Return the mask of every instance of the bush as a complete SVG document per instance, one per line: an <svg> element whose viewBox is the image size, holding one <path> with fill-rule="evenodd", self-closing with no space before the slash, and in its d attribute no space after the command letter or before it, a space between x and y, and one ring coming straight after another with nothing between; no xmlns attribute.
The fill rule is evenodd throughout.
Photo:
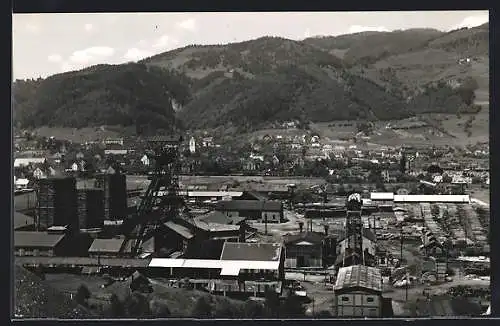
<svg viewBox="0 0 500 326"><path fill-rule="evenodd" d="M212 307L209 302L207 298L203 296L203 297L198 298L192 310L191 314L193 317L202 318L208 318L212 317Z"/></svg>
<svg viewBox="0 0 500 326"><path fill-rule="evenodd" d="M75 297L75 301L79 304L87 306L87 300L90 298L91 294L89 290L86 285L82 284L78 287L77 292Z"/></svg>

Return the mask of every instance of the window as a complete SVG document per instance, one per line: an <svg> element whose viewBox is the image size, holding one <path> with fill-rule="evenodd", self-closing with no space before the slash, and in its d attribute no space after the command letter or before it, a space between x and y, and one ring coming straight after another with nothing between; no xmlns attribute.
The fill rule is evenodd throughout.
<svg viewBox="0 0 500 326"><path fill-rule="evenodd" d="M342 296L342 301L344 302L349 301L349 298L344 296L343 298Z"/></svg>
<svg viewBox="0 0 500 326"><path fill-rule="evenodd" d="M372 297L368 297L367 300L367 302L374 302L374 298Z"/></svg>

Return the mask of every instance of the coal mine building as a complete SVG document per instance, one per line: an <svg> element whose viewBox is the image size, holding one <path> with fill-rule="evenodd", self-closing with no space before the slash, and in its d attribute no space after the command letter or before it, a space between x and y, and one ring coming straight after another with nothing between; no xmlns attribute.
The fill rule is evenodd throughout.
<svg viewBox="0 0 500 326"><path fill-rule="evenodd" d="M220 201L217 203L216 210L223 213L229 217L245 217L249 219L261 221L263 223L267 222L272 223L280 223L284 221L283 204L281 201L271 201L249 200L233 200L229 201Z"/></svg>
<svg viewBox="0 0 500 326"><path fill-rule="evenodd" d="M68 239L65 234L51 234L44 232L14 231L14 248L16 256L44 256L48 257L61 256L65 255L68 248Z"/></svg>
<svg viewBox="0 0 500 326"><path fill-rule="evenodd" d="M322 259L323 255L323 240L326 236L322 233L312 232L300 232L302 233L284 236L285 256L285 267L288 268L317 267L322 267L323 265Z"/></svg>
<svg viewBox="0 0 500 326"><path fill-rule="evenodd" d="M132 250L132 246L133 242L125 239L114 238L112 239L95 239L90 247L88 251L89 256L94 258L96 257L100 258L126 257L131 256ZM123 245L123 251L121 249ZM127 243L124 242L127 241Z"/></svg>
<svg viewBox="0 0 500 326"><path fill-rule="evenodd" d="M342 267L339 270L334 288L335 299L334 304L337 317L382 317L383 300L382 293L382 278L379 269L362 265L352 265L354 266Z"/></svg>

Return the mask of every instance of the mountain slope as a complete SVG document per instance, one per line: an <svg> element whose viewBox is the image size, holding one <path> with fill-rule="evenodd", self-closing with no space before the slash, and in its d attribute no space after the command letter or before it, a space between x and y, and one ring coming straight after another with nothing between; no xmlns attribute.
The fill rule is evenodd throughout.
<svg viewBox="0 0 500 326"><path fill-rule="evenodd" d="M188 102L190 98L187 79L181 75L170 73L164 70L140 64L126 64L124 65L100 65L78 71L55 75L43 80L33 81L15 81L13 88L13 107L20 124L24 126L38 126L42 125L72 127L80 128L89 126L112 125L136 126L138 130L148 126L167 129L178 123L171 103L178 103L182 105Z"/></svg>

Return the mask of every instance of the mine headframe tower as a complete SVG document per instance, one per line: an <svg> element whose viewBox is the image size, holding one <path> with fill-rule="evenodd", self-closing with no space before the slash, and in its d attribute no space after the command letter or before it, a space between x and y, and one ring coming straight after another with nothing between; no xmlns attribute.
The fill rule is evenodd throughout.
<svg viewBox="0 0 500 326"><path fill-rule="evenodd" d="M360 194L354 193L347 197L346 208L347 206L346 227L346 248L344 252L343 266L356 265L360 264L364 265L363 238L362 234L363 228L361 216L362 204L362 200Z"/></svg>
<svg viewBox="0 0 500 326"><path fill-rule="evenodd" d="M181 214L181 210L187 212L185 201L179 194L180 154L179 148L183 137L156 136L151 138L147 141L148 145L147 155L154 161L154 168L150 183L133 217L124 221L123 226L123 232L126 240L121 247L122 252L129 241L132 240L132 254L134 255L139 253L142 242L150 238L159 226L169 220L179 218Z"/></svg>

